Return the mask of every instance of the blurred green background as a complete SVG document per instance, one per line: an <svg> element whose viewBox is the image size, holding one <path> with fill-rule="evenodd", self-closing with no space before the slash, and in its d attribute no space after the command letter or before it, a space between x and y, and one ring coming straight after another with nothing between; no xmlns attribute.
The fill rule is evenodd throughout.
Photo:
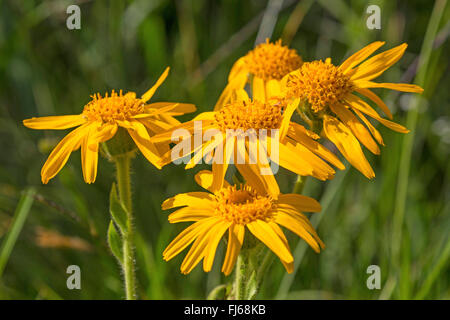
<svg viewBox="0 0 450 320"><path fill-rule="evenodd" d="M412 130L408 135L402 135L380 127L386 145L379 157L366 153L376 172L376 179L369 181L353 168L338 173L334 180L324 183L309 178L304 192L321 201L324 210L311 218L327 248L319 255L286 231L296 261L295 274L287 275L279 260L274 263L258 297L266 299L449 299L450 210L449 161L450 131L448 43L450 10L446 1L342 1L263 1L151 0L123 1L23 1L7 0L0 3L0 299L124 299L120 270L106 245L106 232L109 221L108 196L114 177L113 165L103 158L99 160L99 171L96 183L88 186L83 181L78 150L58 176L45 185L40 183L40 170L51 149L68 131L36 131L25 128L20 121L33 116L79 114L93 93L121 89L144 93L168 65L172 72L152 100L189 102L198 105L199 112L210 110L226 84L227 75L234 61L254 47L256 39L279 39L299 51L305 61L330 57L337 64L352 53L375 40L386 40L385 50L406 41L409 46L403 58L380 78L378 82L404 82L421 84L426 89L422 97L376 89L393 112L395 120ZM136 246L137 258L138 295L145 299L203 299L213 287L230 280L219 273L224 252L222 243L217 254L213 270L206 275L199 266L188 276L180 275L179 268L184 252L170 262L162 261L162 250L187 224L170 225L160 207L163 200L178 193L200 190L192 178L203 166L185 172L182 166L168 165L159 172L139 154L133 163L133 193L138 239ZM66 8L75 2L81 9L81 30L68 30ZM381 30L368 30L366 9L371 3L381 7ZM67 290L68 265L80 265L82 290ZM366 285L369 265L379 265L381 269L381 290L369 290ZM283 192L290 192L296 176L282 170L277 177Z"/></svg>

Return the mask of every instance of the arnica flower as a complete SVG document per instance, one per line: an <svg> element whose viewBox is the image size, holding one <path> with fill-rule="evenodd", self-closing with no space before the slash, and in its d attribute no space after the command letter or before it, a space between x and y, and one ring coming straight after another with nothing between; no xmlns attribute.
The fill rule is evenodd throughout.
<svg viewBox="0 0 450 320"><path fill-rule="evenodd" d="M303 239L318 253L325 247L308 219L300 212L317 212L321 210L320 204L314 199L296 194L278 194L276 198L270 195L264 188L259 176L249 176L246 184L230 186L227 182L219 189L214 189L212 185L212 173L208 171L200 171L195 177L196 183L210 192L194 192L179 194L164 201L161 208L166 209L182 207L169 215L169 222L173 223L194 221L195 222L179 234L168 246L163 253L163 258L167 261L171 259L193 243L181 265L181 273L188 274L203 258L203 270L208 273L212 267L217 247L224 234L228 231L227 248L222 268L224 274L229 275L232 271L244 241L246 229L277 255L289 273L293 271L293 258L286 238L280 226L285 227Z"/></svg>
<svg viewBox="0 0 450 320"><path fill-rule="evenodd" d="M175 147L186 140L188 150L177 154L171 150L163 156L161 165L165 165L173 161L195 153L187 164L186 169L192 168L210 155L214 155L212 161L212 170L214 174L214 190L221 187L229 164L235 164L236 168L243 174L259 175L265 171L272 170L267 165L271 161L299 175L316 177L321 180L331 179L336 171L324 160L341 169L346 168L335 155L316 141L320 137L298 124L290 121L290 117L284 109L288 108L292 114L292 106L285 107L282 101L277 100L262 102L255 100L251 100L242 88L238 93L238 99L217 111L201 113L192 120L175 127L165 133L155 135L152 139L155 143L166 143L171 140L176 129L184 129L191 135L182 137ZM271 194L278 194L279 190L273 174L270 172L262 176L264 184ZM205 137L211 132L216 132L211 140L195 145L196 136ZM201 126L196 125L201 122Z"/></svg>
<svg viewBox="0 0 450 320"><path fill-rule="evenodd" d="M94 183L97 173L98 153L99 143L112 139L120 129L126 131L142 153L152 164L159 168L159 160L161 153L166 152L169 146L159 146L152 143L149 134L165 131L180 123L172 117L197 110L194 105L169 102L163 102L147 104L157 89L164 81L168 75L169 69L168 67L154 85L141 98L137 98L134 92L124 93L112 91L111 95L106 94L103 98L100 94L93 95L91 100L84 108L83 112L78 115L52 116L27 119L22 122L26 127L34 129L65 129L77 127L62 139L50 154L41 171L41 181L45 184L57 174L66 163L71 153L81 147L81 155L83 174L86 183Z"/></svg>
<svg viewBox="0 0 450 320"><path fill-rule="evenodd" d="M384 44L384 42L374 42L352 55L339 66L332 65L330 58L325 61L315 61L303 64L302 67L286 76L285 81L285 92L288 97L299 99L297 105L312 120L321 123L320 127L327 138L334 143L341 153L350 163L367 177L372 179L375 175L373 170L364 155L360 145L360 142L374 154L379 154L380 150L378 144L385 145L379 132L369 121L366 116L373 118L392 130L402 133L409 132L405 127L383 118L369 105L358 94L372 101L392 120L392 115L385 103L370 88L385 88L398 91L422 93L423 89L416 85L400 83L378 83L370 81L379 76L401 58L407 48L407 44L403 44L374 56L366 60L371 54Z"/></svg>
<svg viewBox="0 0 450 320"><path fill-rule="evenodd" d="M251 84L253 99L265 102L268 98L281 97L280 88L280 81L284 76L300 67L303 63L302 59L295 50L281 44L281 39L271 44L267 38L266 42L258 45L252 50L236 61L231 70L228 77L228 83L218 100L215 107L216 111L235 99L236 92L244 88L248 81Z"/></svg>

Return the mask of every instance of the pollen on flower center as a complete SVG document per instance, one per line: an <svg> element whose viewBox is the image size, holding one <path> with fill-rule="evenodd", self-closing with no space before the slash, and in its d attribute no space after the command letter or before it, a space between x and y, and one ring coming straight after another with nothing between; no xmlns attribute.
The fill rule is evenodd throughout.
<svg viewBox="0 0 450 320"><path fill-rule="evenodd" d="M253 129L257 130L262 129L279 129L282 121L282 105L279 103L273 104L256 101L246 100L248 101L238 101L225 106L215 113L215 122L222 132L226 132L226 130L235 130L239 129L246 130Z"/></svg>
<svg viewBox="0 0 450 320"><path fill-rule="evenodd" d="M84 107L83 114L87 119L92 121L99 120L105 123L108 122L113 122L119 120L127 120L133 116L144 112L144 106L145 104L141 99L137 98L135 92L129 92L123 95L122 90L118 93L113 90L109 97L107 92L104 98L99 94L92 95L92 100Z"/></svg>
<svg viewBox="0 0 450 320"><path fill-rule="evenodd" d="M230 186L220 189L215 195L216 200L215 209L216 214L221 215L224 219L237 224L246 224L258 220L268 221L272 219L275 206L273 199L269 196L261 196L253 189L248 185L241 185L240 187L234 186Z"/></svg>
<svg viewBox="0 0 450 320"><path fill-rule="evenodd" d="M352 91L352 84L348 76L344 74L334 65L327 61L323 62L322 60L304 63L298 72L289 75L286 84L288 97L298 97L302 99L307 99L311 106L311 109L315 112L321 111L328 106L339 101L348 93Z"/></svg>
<svg viewBox="0 0 450 320"><path fill-rule="evenodd" d="M290 49L286 46L281 45L281 40L271 44L267 38L266 43L260 44L254 49L247 53L247 55L243 58L247 68L250 73L266 81L273 79L278 80L282 79L287 74L299 68L302 64L302 60L301 58L294 49Z"/></svg>

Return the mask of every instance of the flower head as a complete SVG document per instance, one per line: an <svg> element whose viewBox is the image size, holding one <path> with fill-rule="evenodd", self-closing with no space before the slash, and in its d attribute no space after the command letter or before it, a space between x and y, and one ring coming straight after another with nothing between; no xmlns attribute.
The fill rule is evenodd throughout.
<svg viewBox="0 0 450 320"><path fill-rule="evenodd" d="M160 168L159 161L161 154L168 150L168 145L154 144L150 141L150 135L164 131L179 123L173 116L195 111L195 105L166 102L147 104L157 89L167 77L169 70L168 67L152 88L138 99L133 91L123 94L122 89L118 93L114 91L102 97L99 93L92 96L92 100L85 105L82 113L77 115L56 116L33 118L24 120L22 124L33 129L65 129L77 127L62 139L49 156L41 171L42 182L46 183L58 173L67 161L72 151L81 148L82 167L85 183L91 183L95 181L97 173L98 153L99 143L113 139L119 131L125 131L145 157L153 164Z"/></svg>
<svg viewBox="0 0 450 320"><path fill-rule="evenodd" d="M255 175L260 175L263 171L262 180L271 194L279 194L279 189L269 165L270 161L295 173L304 176L312 176L322 180L332 179L335 171L327 162L341 169L345 169L343 165L333 153L325 148L316 141L320 137L298 124L290 121L291 115L295 110L295 102L287 104L284 100L271 100L263 102L250 99L243 89L239 94L239 99L226 105L219 110L211 112L204 112L192 120L172 128L167 132L155 135L152 139L155 143L167 143L172 141L174 130L183 129L189 133L181 137L174 147L162 157L161 165L165 165L171 162L193 154L185 169L193 167L203 159L211 155L214 180L214 188L218 188L222 185L229 164L234 164L240 172L251 172ZM206 141L201 141L201 145L194 145L190 142L196 136L204 137L210 135L213 139ZM180 150L180 145L183 152L179 154L173 150Z"/></svg>
<svg viewBox="0 0 450 320"><path fill-rule="evenodd" d="M225 275L229 275L232 271L244 241L244 237L246 230L268 247L278 256L289 273L293 270L293 258L286 238L280 226L287 228L302 238L317 252L325 247L307 218L302 212L320 212L320 204L312 198L296 194L278 194L274 197L265 189L260 176L244 175L248 183L240 185L230 185L226 182L221 188L215 189L212 182L213 176L210 171L200 171L195 178L197 183L210 192L194 192L179 194L164 201L161 208L166 209L181 207L169 215L169 221L173 223L194 221L194 223L178 235L168 246L163 253L163 258L167 261L171 259L193 243L181 266L181 272L187 275L203 258L203 270L208 273L212 267L217 246L227 230L228 231L227 248L222 270Z"/></svg>
<svg viewBox="0 0 450 320"><path fill-rule="evenodd" d="M297 99L297 106L301 105L309 120L320 123L325 136L332 141L347 160L368 178L373 178L375 175L360 146L360 142L374 154L379 154L380 150L377 144L384 145L381 135L365 116L373 118L394 131L405 133L409 132L406 128L398 124L383 118L365 101L358 94L370 100L380 107L387 116L392 120L392 115L386 105L370 88L386 88L399 91L420 93L424 90L417 85L386 83L377 83L370 81L379 76L401 58L408 45L403 44L367 59L371 54L384 44L384 42L374 42L351 56L339 66L334 66L329 58L324 61L316 61L305 63L298 69L287 75L282 81L284 94L289 98Z"/></svg>
<svg viewBox="0 0 450 320"><path fill-rule="evenodd" d="M282 45L280 40L272 43L266 38L266 42L258 45L244 56L236 61L231 70L228 79L228 83L215 106L215 110L217 110L234 100L239 93L245 86L247 82L250 82L252 90L252 99L264 102L275 97L281 97L280 86L281 79L289 73L299 68L303 63L302 59L295 50Z"/></svg>

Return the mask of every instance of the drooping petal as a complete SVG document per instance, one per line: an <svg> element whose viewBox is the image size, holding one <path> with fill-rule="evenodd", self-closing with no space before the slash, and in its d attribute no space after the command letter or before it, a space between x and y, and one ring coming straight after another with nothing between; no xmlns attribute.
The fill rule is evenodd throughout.
<svg viewBox="0 0 450 320"><path fill-rule="evenodd" d="M365 128L363 124L359 122L355 115L344 106L340 104L330 106L331 110L335 113L345 126L346 125L352 131L356 138L374 154L380 154L380 150L378 146L367 129Z"/></svg>
<svg viewBox="0 0 450 320"><path fill-rule="evenodd" d="M227 137L225 143L225 148L220 148L220 151L218 152L219 148L216 148L212 165L213 179L211 188L212 192L219 190L222 188L226 173L228 167L231 162L233 156L233 152L235 144L235 139L237 139L233 136L231 137ZM222 154L219 154L221 150Z"/></svg>
<svg viewBox="0 0 450 320"><path fill-rule="evenodd" d="M191 243L201 234L210 229L211 226L218 222L218 220L215 216L210 218L203 219L191 225L182 231L166 248L163 253L163 258L166 262L171 259L185 249Z"/></svg>
<svg viewBox="0 0 450 320"><path fill-rule="evenodd" d="M363 113L356 109L353 109L353 110L357 115L365 124L369 129L372 135L379 144L384 146L384 143L381 135L379 132L370 122L363 114Z"/></svg>
<svg viewBox="0 0 450 320"><path fill-rule="evenodd" d="M284 242L268 223L261 220L257 220L247 224L247 226L251 233L262 242L271 250L283 261L287 263L293 262L293 257L289 249Z"/></svg>
<svg viewBox="0 0 450 320"><path fill-rule="evenodd" d="M305 228L304 224L304 220L298 219L291 215L285 213L279 210L276 215L276 220L275 218L276 223L281 225L286 228L290 230L306 241L317 253L319 253L322 242L318 242Z"/></svg>
<svg viewBox="0 0 450 320"><path fill-rule="evenodd" d="M154 144L150 141L150 137L144 125L137 121L132 121L131 124L133 129L126 129L135 143L141 152L146 158L152 164L159 169L161 169L161 156L158 152Z"/></svg>
<svg viewBox="0 0 450 320"><path fill-rule="evenodd" d="M299 211L304 212L317 212L321 211L321 206L319 202L318 202L314 199L303 195L297 194L280 194L278 198L278 203L283 204L287 204L292 206Z"/></svg>
<svg viewBox="0 0 450 320"><path fill-rule="evenodd" d="M349 162L369 179L373 178L375 175L370 165L364 155L362 151L359 143L349 128L348 128L340 121L333 117L326 115L323 122L324 132L327 138L334 143L342 154Z"/></svg>
<svg viewBox="0 0 450 320"><path fill-rule="evenodd" d="M58 173L67 161L72 151L76 150L80 146L81 142L89 130L89 124L85 124L74 130L64 137L53 150L42 168L41 173L41 178L43 183L45 184Z"/></svg>
<svg viewBox="0 0 450 320"><path fill-rule="evenodd" d="M95 136L96 132L100 125L100 123L96 123L91 125L90 125L81 143L81 158L84 181L89 184L95 182L96 177L97 173L98 159L98 141Z"/></svg>
<svg viewBox="0 0 450 320"><path fill-rule="evenodd" d="M371 100L378 105L387 116L391 119L393 118L392 114L387 106L382 100L382 99L375 94L375 93L368 89L362 88L356 88L355 91L363 95Z"/></svg>
<svg viewBox="0 0 450 320"><path fill-rule="evenodd" d="M368 115L381 123L385 126L397 132L403 133L407 133L410 131L401 125L391 121L381 118L377 112L369 105L365 101L354 95L348 94L345 99L347 105L364 113Z"/></svg>
<svg viewBox="0 0 450 320"><path fill-rule="evenodd" d="M23 120L23 124L27 127L33 129L39 129L37 130L48 129L59 130L66 129L78 126L83 124L87 121L85 117L81 114L77 115L54 116L42 117L34 117L30 119Z"/></svg>
<svg viewBox="0 0 450 320"><path fill-rule="evenodd" d="M222 272L227 276L232 272L244 240L245 228L243 225L234 224L229 227L229 232L227 248L222 268Z"/></svg>
<svg viewBox="0 0 450 320"><path fill-rule="evenodd" d="M204 272L208 272L211 271L216 251L219 242L227 229L231 226L232 222L222 222L218 224L218 225L215 229L210 239L208 244L203 262L203 268Z"/></svg>
<svg viewBox="0 0 450 320"><path fill-rule="evenodd" d="M281 229L275 222L272 221L268 222L268 223L272 229L273 229L283 242L285 245L289 250L290 252L290 248L286 237L284 233ZM292 273L294 268L294 264L293 261L288 263L283 260L280 259L285 268L288 273Z"/></svg>
<svg viewBox="0 0 450 320"><path fill-rule="evenodd" d="M207 249L209 244L213 239L217 233L223 230L222 235L226 229L225 227L227 223L219 218L215 217L210 219L216 219L216 223L199 235L192 245L190 249L186 255L181 265L180 271L184 274L189 274L192 270L208 253Z"/></svg>

